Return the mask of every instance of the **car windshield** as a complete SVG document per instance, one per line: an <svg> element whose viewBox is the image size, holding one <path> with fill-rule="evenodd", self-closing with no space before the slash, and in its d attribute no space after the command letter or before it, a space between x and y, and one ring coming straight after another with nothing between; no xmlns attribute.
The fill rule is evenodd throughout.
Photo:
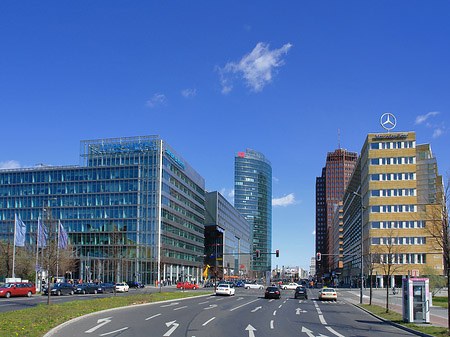
<svg viewBox="0 0 450 337"><path fill-rule="evenodd" d="M226 288L230 286L226 284L221 284L217 286L220 287L226 287Z"/></svg>
<svg viewBox="0 0 450 337"><path fill-rule="evenodd" d="M325 288L327 289L323 289L322 292L335 292L335 290L331 288Z"/></svg>
<svg viewBox="0 0 450 337"><path fill-rule="evenodd" d="M4 285L0 286L0 288L11 288L15 285L14 284L10 283L5 283Z"/></svg>
<svg viewBox="0 0 450 337"><path fill-rule="evenodd" d="M269 287L265 290L270 291L278 291L278 288L276 287Z"/></svg>

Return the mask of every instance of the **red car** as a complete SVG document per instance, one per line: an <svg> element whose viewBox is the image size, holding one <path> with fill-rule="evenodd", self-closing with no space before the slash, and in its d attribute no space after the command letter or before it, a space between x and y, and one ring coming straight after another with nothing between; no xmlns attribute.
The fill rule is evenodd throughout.
<svg viewBox="0 0 450 337"><path fill-rule="evenodd" d="M11 283L5 283L4 285L0 286L0 297L4 297L8 298L12 296L26 296L31 297L31 295L36 293L36 289L34 285L30 283L20 282L15 282Z"/></svg>
<svg viewBox="0 0 450 337"><path fill-rule="evenodd" d="M199 288L198 286L192 283L188 282L178 282L177 284L177 288L186 289L191 289L195 290Z"/></svg>

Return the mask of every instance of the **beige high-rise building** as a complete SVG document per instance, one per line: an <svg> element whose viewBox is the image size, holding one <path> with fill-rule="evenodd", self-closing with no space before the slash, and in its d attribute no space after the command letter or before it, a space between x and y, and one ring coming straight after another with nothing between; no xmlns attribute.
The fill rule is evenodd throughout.
<svg viewBox="0 0 450 337"><path fill-rule="evenodd" d="M439 217L442 213L443 201L443 179L438 173L436 159L433 155L429 144L416 145L415 132L394 132L396 133L369 134L362 148L358 163L344 196L343 218L344 245L344 264L343 277L346 283L360 284L361 205L364 209L362 221L363 234L364 278L366 283L370 274L374 285L376 280L378 286L395 285L400 286L402 277L407 275L418 276L431 273L443 275L443 253L442 248L431 234L434 226L439 226Z"/></svg>

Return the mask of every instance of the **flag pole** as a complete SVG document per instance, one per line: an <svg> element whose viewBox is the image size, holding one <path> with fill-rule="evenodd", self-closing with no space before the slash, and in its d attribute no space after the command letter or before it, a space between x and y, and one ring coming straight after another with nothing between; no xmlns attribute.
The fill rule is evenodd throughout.
<svg viewBox="0 0 450 337"><path fill-rule="evenodd" d="M15 278L15 249L16 233L17 214L15 214L14 229L14 237L13 244L14 242L13 251L13 265L12 274L12 278Z"/></svg>
<svg viewBox="0 0 450 337"><path fill-rule="evenodd" d="M36 235L37 233L36 240L36 258L35 275L35 287L40 289L40 285L38 286L38 262L39 242L39 233L40 221L40 217L38 217L38 223L37 230Z"/></svg>
<svg viewBox="0 0 450 337"><path fill-rule="evenodd" d="M58 222L58 227L57 232L58 237L57 250L57 268L56 275L58 281L59 273L59 252L60 236L60 229L61 223L59 219Z"/></svg>

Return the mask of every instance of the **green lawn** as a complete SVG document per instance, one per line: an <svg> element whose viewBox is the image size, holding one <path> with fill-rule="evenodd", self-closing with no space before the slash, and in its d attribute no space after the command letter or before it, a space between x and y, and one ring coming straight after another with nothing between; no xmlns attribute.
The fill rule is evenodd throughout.
<svg viewBox="0 0 450 337"><path fill-rule="evenodd" d="M446 308L448 308L448 301L447 297L439 297L435 296L434 298L433 296L433 304L434 306L438 306Z"/></svg>
<svg viewBox="0 0 450 337"><path fill-rule="evenodd" d="M42 336L47 332L58 325L71 319L90 313L112 308L160 301L195 296L206 294L202 293L162 292L164 293L157 293L138 295L114 297L84 301L72 301L60 304L53 304L49 306L42 304L32 308L13 312L0 313L0 336L18 336L35 337Z"/></svg>
<svg viewBox="0 0 450 337"><path fill-rule="evenodd" d="M360 304L360 306L369 311L377 315L378 316L409 328L418 331L434 336L440 337L449 336L448 329L442 327L428 326L418 326L414 324L410 323L404 323L402 319L402 315L396 312L390 310L389 313L386 313L386 308L376 305ZM434 298L433 303L434 305Z"/></svg>

